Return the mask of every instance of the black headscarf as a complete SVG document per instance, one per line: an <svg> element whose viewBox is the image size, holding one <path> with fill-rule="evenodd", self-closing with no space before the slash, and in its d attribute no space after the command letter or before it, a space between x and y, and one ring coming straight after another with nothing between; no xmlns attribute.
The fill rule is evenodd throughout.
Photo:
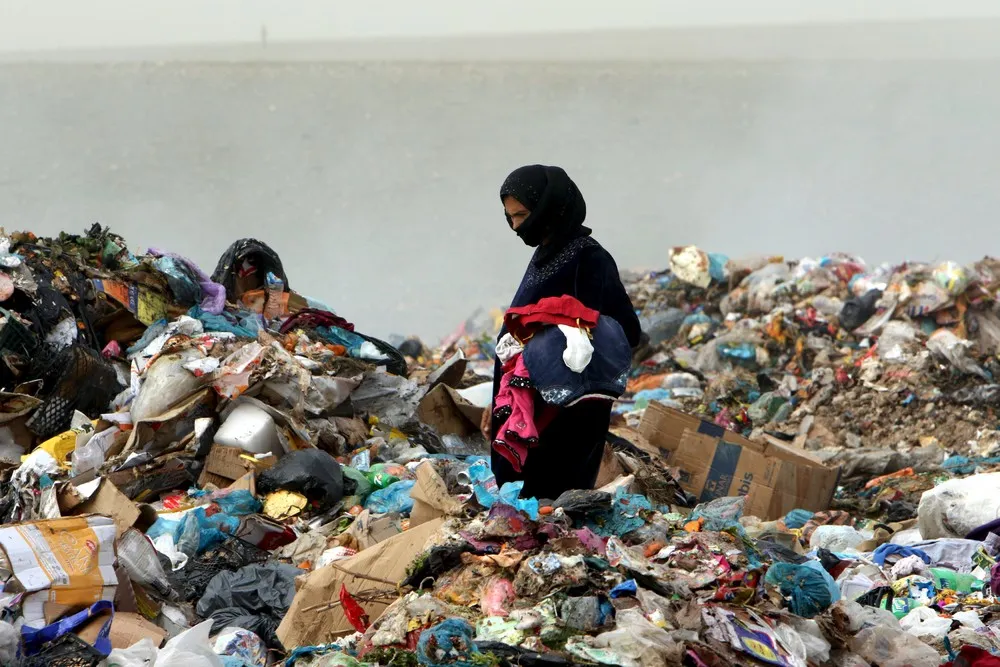
<svg viewBox="0 0 1000 667"><path fill-rule="evenodd" d="M501 199L509 196L513 197L530 210L530 214L515 232L529 247L536 247L545 242L552 246L557 247L574 238L590 235L591 230L583 225L586 215L586 205L583 197L576 185L562 168L542 165L532 165L519 168L510 174L502 185L500 192ZM512 224L511 218L507 216L508 224Z"/></svg>

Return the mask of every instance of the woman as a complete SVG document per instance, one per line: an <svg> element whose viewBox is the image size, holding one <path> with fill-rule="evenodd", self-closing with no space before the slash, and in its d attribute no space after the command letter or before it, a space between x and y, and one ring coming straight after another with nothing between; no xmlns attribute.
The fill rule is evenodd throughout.
<svg viewBox="0 0 1000 667"><path fill-rule="evenodd" d="M621 282L618 269L612 257L591 235L591 230L583 225L586 215L586 206L580 191L562 168L534 165L520 168L510 174L499 191L509 226L527 245L536 249L510 307L534 304L544 297L573 296L585 306L617 321L633 349L640 343L640 325L632 304ZM524 480L523 496L555 499L565 490L593 488L598 474L611 415L611 401L595 400L561 408L539 435L538 441L519 472L496 449L492 449L492 467L499 483ZM492 418L492 410L484 414L484 432L492 443L499 425ZM499 360L495 369L493 395L496 400L502 374Z"/></svg>

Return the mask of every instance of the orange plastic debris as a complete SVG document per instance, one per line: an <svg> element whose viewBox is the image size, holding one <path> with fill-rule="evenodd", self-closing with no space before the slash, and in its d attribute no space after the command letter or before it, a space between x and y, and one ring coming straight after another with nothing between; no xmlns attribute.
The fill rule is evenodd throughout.
<svg viewBox="0 0 1000 667"><path fill-rule="evenodd" d="M880 476L872 479L867 482L865 486L866 490L874 487L879 486L887 480L897 478L909 477L915 475L913 467L907 467L896 472Z"/></svg>
<svg viewBox="0 0 1000 667"><path fill-rule="evenodd" d="M688 522L684 526L684 530L688 532L700 532L705 520L701 518L696 520Z"/></svg>

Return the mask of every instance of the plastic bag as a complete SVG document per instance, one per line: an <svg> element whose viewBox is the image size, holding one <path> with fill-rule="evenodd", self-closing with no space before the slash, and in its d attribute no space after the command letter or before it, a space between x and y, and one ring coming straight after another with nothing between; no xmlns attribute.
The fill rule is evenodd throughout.
<svg viewBox="0 0 1000 667"><path fill-rule="evenodd" d="M30 656L38 654L44 655L46 645L68 635L89 621L94 617L110 611L110 616L99 631L93 646L94 650L103 656L108 655L111 651L111 644L109 635L114 615L114 606L111 600L103 600L95 603L85 610L61 619L41 628L33 628L25 625L21 627L21 634L24 654Z"/></svg>
<svg viewBox="0 0 1000 667"><path fill-rule="evenodd" d="M709 286L712 280L711 269L711 261L708 254L694 246L670 248L669 257L671 273L681 281L697 287L705 288Z"/></svg>
<svg viewBox="0 0 1000 667"><path fill-rule="evenodd" d="M262 473L257 484L259 492L263 495L280 490L286 490L301 493L311 500L318 502L321 511L329 509L343 498L344 492L343 472L339 463L327 452L317 449L305 449L291 452L286 455L272 468Z"/></svg>
<svg viewBox="0 0 1000 667"><path fill-rule="evenodd" d="M652 623L637 609L628 609L618 613L615 629L601 634L584 644L573 643L573 653L590 661L634 667L675 664L667 658L673 656L678 663L683 646L674 641L668 632Z"/></svg>
<svg viewBox="0 0 1000 667"><path fill-rule="evenodd" d="M988 380L992 379L989 374L967 355L973 344L971 341L960 338L948 329L939 329L929 338L926 347L934 354L946 360L955 368L965 373L978 376Z"/></svg>
<svg viewBox="0 0 1000 667"><path fill-rule="evenodd" d="M509 580L502 578L495 578L485 586L480 602L480 607L485 616L497 616L506 617L512 604L516 601L516 594L513 585Z"/></svg>
<svg viewBox="0 0 1000 667"><path fill-rule="evenodd" d="M978 527L1000 518L1000 473L986 473L947 481L927 491L922 495L918 508L918 528L921 536L926 540L949 537L960 538L964 537Z"/></svg>
<svg viewBox="0 0 1000 667"><path fill-rule="evenodd" d="M341 466L342 475L345 479L345 494L358 497L358 504L362 504L367 497L371 494L374 488L366 475L357 469L350 466ZM352 483L354 487L352 492L349 487Z"/></svg>
<svg viewBox="0 0 1000 667"><path fill-rule="evenodd" d="M294 578L302 572L293 566L277 563L249 565L234 572L221 572L210 581L196 607L199 616L212 619L214 628L219 629L229 626L236 626L253 632L272 648L282 648L276 636L276 629L290 607L295 595Z"/></svg>
<svg viewBox="0 0 1000 667"><path fill-rule="evenodd" d="M162 355L155 360L146 371L145 379L130 409L133 423L156 417L166 412L183 399L194 393L204 384L205 380L197 377L184 368L185 364L206 357L198 348L189 348L180 352Z"/></svg>
<svg viewBox="0 0 1000 667"><path fill-rule="evenodd" d="M248 630L237 627L226 627L214 638L214 650L217 655L235 658L241 661L245 667L267 667L267 649L260 637Z"/></svg>
<svg viewBox="0 0 1000 667"><path fill-rule="evenodd" d="M158 653L154 667L169 667L183 665L187 667L224 667L222 660L214 651L209 637L212 626L212 620L207 620L169 640L163 648Z"/></svg>
<svg viewBox="0 0 1000 667"><path fill-rule="evenodd" d="M812 618L828 608L839 599L839 589L830 575L829 576L816 561L800 565L785 563L775 563L769 568L765 577L765 583L779 586L782 595L788 598L789 608L794 614L806 618Z"/></svg>
<svg viewBox="0 0 1000 667"><path fill-rule="evenodd" d="M817 527L811 535L809 545L811 549L826 549L833 552L842 553L854 550L860 544L865 540L865 536L850 526L824 525Z"/></svg>
<svg viewBox="0 0 1000 667"><path fill-rule="evenodd" d="M477 461L469 467L468 476L478 503L487 509L498 503L509 505L526 514L533 520L538 520L539 503L536 498L519 499L520 492L523 488L523 481L504 483L503 488L498 488L496 479L489 467L488 463L484 461Z"/></svg>
<svg viewBox="0 0 1000 667"><path fill-rule="evenodd" d="M869 291L862 296L849 299L844 304L839 315L840 326L847 331L852 331L862 325L875 314L877 301L882 297L882 290L874 289Z"/></svg>
<svg viewBox="0 0 1000 667"><path fill-rule="evenodd" d="M17 630L9 623L4 621L0 621L0 665L10 665L14 664L17 653L20 643L20 636Z"/></svg>
<svg viewBox="0 0 1000 667"><path fill-rule="evenodd" d="M464 620L456 618L450 618L423 631L419 638L416 652L420 664L426 667L450 666L461 667L477 667L476 657L480 654L474 640L474 628Z"/></svg>
<svg viewBox="0 0 1000 667"><path fill-rule="evenodd" d="M150 667L156 664L158 649L150 639L143 639L130 648L124 649L113 649L101 667Z"/></svg>
<svg viewBox="0 0 1000 667"><path fill-rule="evenodd" d="M569 516L584 516L592 513L610 510L612 498L611 494L602 491L584 490L570 490L561 494L553 503L553 508L562 508Z"/></svg>
<svg viewBox="0 0 1000 667"><path fill-rule="evenodd" d="M414 502L409 493L416 483L415 480L406 480L396 482L386 488L377 490L370 494L364 507L374 513L382 514L387 513L409 513L413 508Z"/></svg>

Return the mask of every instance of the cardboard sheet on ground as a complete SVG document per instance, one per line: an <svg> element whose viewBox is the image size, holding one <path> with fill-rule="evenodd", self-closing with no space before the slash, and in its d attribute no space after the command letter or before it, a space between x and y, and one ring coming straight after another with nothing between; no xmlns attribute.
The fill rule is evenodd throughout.
<svg viewBox="0 0 1000 667"><path fill-rule="evenodd" d="M839 478L839 468L828 467L804 452L780 444L754 442L714 424L653 402L647 410L640 425L640 432L649 442L662 450L670 465L681 469L681 486L703 502L726 496L746 496L745 514L772 521L797 508L818 511L827 510Z"/></svg>
<svg viewBox="0 0 1000 667"><path fill-rule="evenodd" d="M118 581L114 569L115 555L114 544L116 528L112 519L101 516L89 516L54 519L0 527L0 546L10 564L14 579L7 584L7 592L26 591L22 611L27 625L39 628L52 620L47 615L49 604L54 609L81 608L103 599L113 600Z"/></svg>
<svg viewBox="0 0 1000 667"><path fill-rule="evenodd" d="M425 462L418 467L416 474L416 483L410 491L410 496L414 503L410 516L410 526L414 527L443 516L458 516L462 514L463 504L448 493L447 485L430 462Z"/></svg>
<svg viewBox="0 0 1000 667"><path fill-rule="evenodd" d="M483 409L477 407L468 402L454 389L443 384L439 384L422 398L418 406L417 413L418 418L425 424L432 427L441 435L457 435L461 437L466 437L479 432Z"/></svg>
<svg viewBox="0 0 1000 667"><path fill-rule="evenodd" d="M113 648L120 649L127 649L145 638L149 638L158 648L168 634L165 630L138 614L134 613L116 611L110 630L109 638ZM107 619L108 615L99 615L91 620L79 630L75 634L92 646L100 631Z"/></svg>
<svg viewBox="0 0 1000 667"><path fill-rule="evenodd" d="M421 525L378 544L350 558L337 562L311 573L297 593L277 632L278 637L286 647L318 645L355 631L339 606L329 606L336 601L342 584L351 592L374 588L392 590L395 586L353 575L366 575L390 582L400 582L405 576L406 569L421 552L428 541L443 525L445 519L437 519ZM374 622L389 604L377 602L360 604Z"/></svg>

